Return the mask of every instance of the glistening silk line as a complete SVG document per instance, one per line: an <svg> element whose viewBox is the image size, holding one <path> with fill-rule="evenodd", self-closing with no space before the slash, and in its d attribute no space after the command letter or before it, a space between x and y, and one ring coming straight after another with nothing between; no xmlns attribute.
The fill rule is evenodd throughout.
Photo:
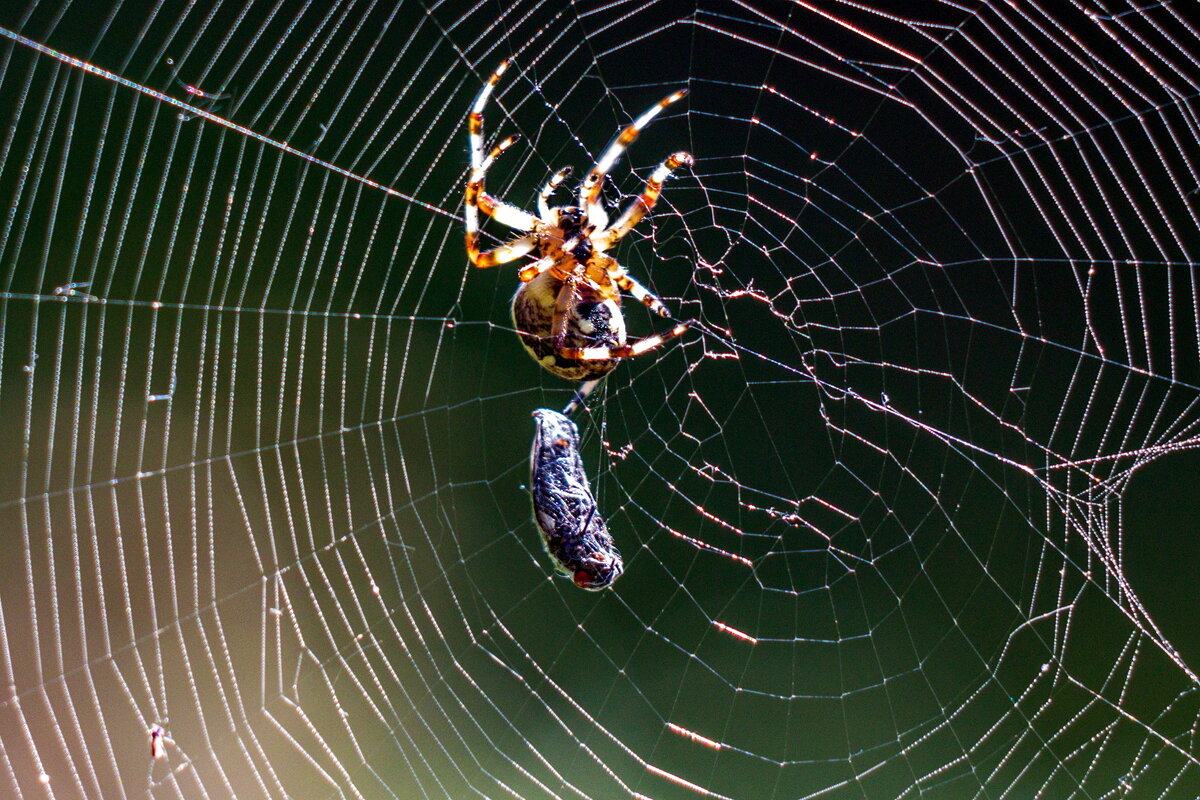
<svg viewBox="0 0 1200 800"><path fill-rule="evenodd" d="M0 26L0 35L68 65L134 90L159 101L176 107L193 117L201 117L282 151L299 157L335 173L452 219L457 219L457 214L428 203L306 153L282 142L263 135L204 109L184 102L159 91L127 79L119 75L35 41Z"/></svg>

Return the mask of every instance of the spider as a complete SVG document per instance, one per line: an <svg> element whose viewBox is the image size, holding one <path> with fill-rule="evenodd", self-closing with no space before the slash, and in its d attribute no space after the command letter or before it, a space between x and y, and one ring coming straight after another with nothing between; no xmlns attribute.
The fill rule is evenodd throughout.
<svg viewBox="0 0 1200 800"><path fill-rule="evenodd" d="M552 176L537 197L537 216L485 193L485 175L497 157L518 139L515 135L500 141L485 158L482 111L509 62L504 60L481 89L467 118L472 164L465 191L466 250L471 263L482 268L508 263L535 251L538 258L517 271L521 283L512 300L512 321L526 350L543 368L567 380L595 380L613 371L621 359L642 355L685 333L689 323L676 324L671 330L628 344L619 291L624 290L663 318L669 315L666 306L605 252L631 231L656 202L667 177L678 167L693 165L692 155L676 151L652 173L643 190L610 226L600 196L607 172L645 126L666 107L685 97L686 90L676 91L643 113L608 145L579 187L578 205L550 207L549 198L572 171L568 166ZM522 233L492 250L481 252L479 248L480 212Z"/></svg>

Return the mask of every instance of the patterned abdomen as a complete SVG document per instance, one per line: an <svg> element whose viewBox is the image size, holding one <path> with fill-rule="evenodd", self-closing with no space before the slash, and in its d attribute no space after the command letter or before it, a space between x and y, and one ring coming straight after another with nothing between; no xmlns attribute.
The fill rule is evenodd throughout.
<svg viewBox="0 0 1200 800"><path fill-rule="evenodd" d="M616 359L582 361L557 354L552 336L553 316L557 294L564 284L548 271L520 285L512 300L513 323L525 348L536 361L549 371L565 379L580 381L602 377L612 371L620 361ZM603 299L585 285L577 289L576 300L566 312L563 346L577 348L616 347L626 343L625 321L620 312L619 299Z"/></svg>

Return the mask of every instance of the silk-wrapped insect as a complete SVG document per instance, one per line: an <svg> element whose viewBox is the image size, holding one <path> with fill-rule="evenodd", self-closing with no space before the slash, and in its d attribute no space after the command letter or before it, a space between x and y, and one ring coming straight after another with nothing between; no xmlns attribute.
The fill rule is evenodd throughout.
<svg viewBox="0 0 1200 800"><path fill-rule="evenodd" d="M536 427L531 454L531 491L534 519L541 532L545 548L556 570L560 573L571 577L578 587L592 591L608 588L623 573L623 562L604 521L597 509L578 448L579 438L576 425L564 415L546 408L533 411Z"/></svg>

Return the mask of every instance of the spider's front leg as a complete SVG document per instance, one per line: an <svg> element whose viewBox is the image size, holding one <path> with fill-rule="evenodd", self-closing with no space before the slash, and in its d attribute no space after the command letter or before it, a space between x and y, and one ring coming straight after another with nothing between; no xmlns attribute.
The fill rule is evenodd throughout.
<svg viewBox="0 0 1200 800"><path fill-rule="evenodd" d="M561 169L551 177L538 196L537 206L540 217L547 225L556 225L557 217L549 205L549 199L555 191L572 172L572 167L568 166Z"/></svg>
<svg viewBox="0 0 1200 800"><path fill-rule="evenodd" d="M691 167L694 162L693 157L688 153L681 151L670 156L652 173L641 195L634 199L614 224L592 237L594 246L598 250L603 251L608 249L633 229L646 213L654 207L661 192L665 181L675 169L681 166Z"/></svg>
<svg viewBox="0 0 1200 800"><path fill-rule="evenodd" d="M537 229L538 221L532 214L488 195L485 190L486 173L498 157L519 138L515 135L507 137L494 147L488 156L484 158L483 110L496 84L509 64L505 60L480 90L468 116L468 128L471 156L471 168L465 190L464 203L464 215L466 226L466 251L471 262L480 267L488 267L512 261L530 252L536 245L536 240L530 234ZM481 252L478 244L481 212L507 226L527 234L512 240L490 251Z"/></svg>
<svg viewBox="0 0 1200 800"><path fill-rule="evenodd" d="M479 267L488 267L509 262L530 252L537 245L532 233L538 226L538 221L530 214L518 208L490 196L483 190L486 173L498 156L510 147L519 138L513 135L500 142L491 152L488 157L472 168L465 191L466 251L471 262ZM512 228L529 233L487 252L481 252L478 245L479 231L479 211ZM472 134L473 146L476 138Z"/></svg>
<svg viewBox="0 0 1200 800"><path fill-rule="evenodd" d="M599 198L605 177L620 156L638 136L643 128L667 107L686 96L687 90L681 89L658 102L623 130L609 145L581 184L579 192L579 204L591 220L603 219L605 215Z"/></svg>

